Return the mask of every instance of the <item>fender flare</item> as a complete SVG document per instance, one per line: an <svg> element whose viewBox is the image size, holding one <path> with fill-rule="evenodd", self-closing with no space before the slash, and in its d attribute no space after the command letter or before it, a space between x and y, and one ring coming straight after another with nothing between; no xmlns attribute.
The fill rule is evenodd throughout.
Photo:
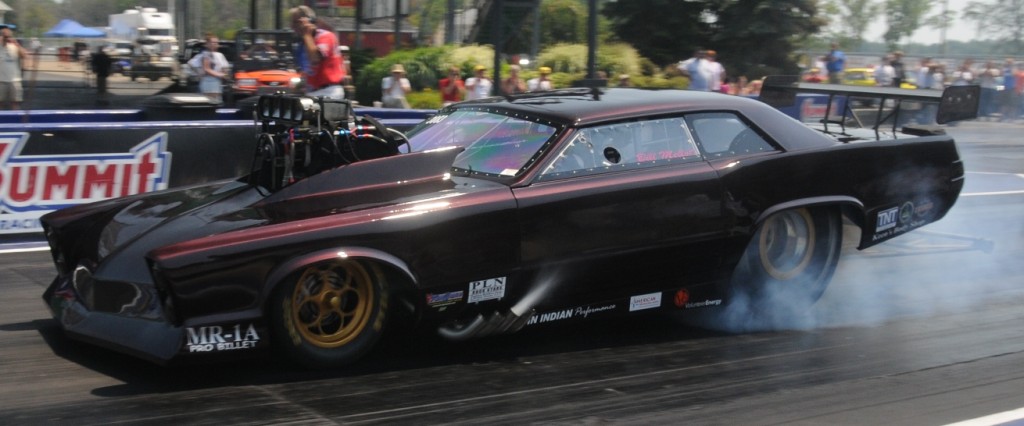
<svg viewBox="0 0 1024 426"><path fill-rule="evenodd" d="M287 277L300 269L318 262L334 259L366 259L378 262L394 268L406 277L414 287L418 281L405 262L393 255L376 249L361 247L339 247L332 249L324 249L294 257L278 265L268 274L263 286L261 305L265 304L273 290Z"/></svg>
<svg viewBox="0 0 1024 426"><path fill-rule="evenodd" d="M841 207L844 214L860 227L863 228L864 220L864 205L859 199L849 196L837 195L835 196L822 196L797 199L788 201L771 206L758 215L754 221L755 227L761 224L765 219L778 212L801 207L810 207L826 205L837 205Z"/></svg>

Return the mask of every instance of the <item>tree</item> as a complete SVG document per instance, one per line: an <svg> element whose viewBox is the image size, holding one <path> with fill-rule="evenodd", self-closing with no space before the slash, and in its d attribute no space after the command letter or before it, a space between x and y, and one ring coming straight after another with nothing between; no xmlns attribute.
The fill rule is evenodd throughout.
<svg viewBox="0 0 1024 426"><path fill-rule="evenodd" d="M1024 0L995 0L991 2L973 1L968 4L962 15L964 19L976 22L979 30L983 29L995 38L1003 41L1000 45L1006 53L1017 55L1024 55Z"/></svg>
<svg viewBox="0 0 1024 426"><path fill-rule="evenodd" d="M922 26L924 18L931 8L932 2L929 0L886 0L885 5L886 18L888 25L888 29L883 36L889 50L897 50L899 41L905 37L911 36L914 32Z"/></svg>
<svg viewBox="0 0 1024 426"><path fill-rule="evenodd" d="M637 47L641 54L658 64L667 64L690 57L695 49L706 45L709 40L710 28L702 17L708 3L700 1L656 0L629 0L605 3L600 13L609 19L612 31L617 34L619 39Z"/></svg>
<svg viewBox="0 0 1024 426"><path fill-rule="evenodd" d="M793 53L794 44L819 31L826 21L818 15L817 0L741 0L725 1L631 0L606 3L602 12L612 23L611 27L621 39L637 47L642 55L661 65L687 58L698 48L709 48L718 51L718 58L732 75L747 74L759 76L780 72L795 73L798 69Z"/></svg>
<svg viewBox="0 0 1024 426"><path fill-rule="evenodd" d="M577 43L586 42L587 32L586 26L588 13L587 9L580 0L542 0L540 15L540 41L542 45L550 45L562 43Z"/></svg>
<svg viewBox="0 0 1024 426"><path fill-rule="evenodd" d="M711 44L719 53L719 60L728 68L730 75L747 75L754 79L771 74L795 74L800 72L793 54L795 43L805 40L819 31L828 21L819 15L816 0L739 0L730 2L723 2L723 7L711 11L718 17L712 28Z"/></svg>
<svg viewBox="0 0 1024 426"><path fill-rule="evenodd" d="M869 26L882 12L882 4L869 0L830 0L823 3L823 8L826 15L831 17L838 30L835 37L842 45L859 46L863 43L865 31Z"/></svg>

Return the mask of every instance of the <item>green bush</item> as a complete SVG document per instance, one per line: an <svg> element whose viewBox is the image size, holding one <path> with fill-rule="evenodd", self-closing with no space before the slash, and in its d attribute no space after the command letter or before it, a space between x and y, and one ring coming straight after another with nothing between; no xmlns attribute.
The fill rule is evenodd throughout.
<svg viewBox="0 0 1024 426"><path fill-rule="evenodd" d="M407 95L407 100L412 108L419 109L439 109L441 106L440 92L429 88L427 88L422 91L416 92L412 92Z"/></svg>
<svg viewBox="0 0 1024 426"><path fill-rule="evenodd" d="M402 64L406 72L406 76L409 80L414 92L429 87L434 88L441 75L441 67L453 47L449 46L440 46L438 47L426 47L409 50L401 50L375 60L363 68L356 79L356 98L360 104L369 105L382 98L381 82L383 78L389 76L391 67L395 64Z"/></svg>

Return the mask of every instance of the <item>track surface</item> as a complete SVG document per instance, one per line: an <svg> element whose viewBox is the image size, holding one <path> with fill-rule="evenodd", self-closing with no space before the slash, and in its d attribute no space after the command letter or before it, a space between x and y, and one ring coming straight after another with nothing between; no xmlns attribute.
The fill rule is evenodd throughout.
<svg viewBox="0 0 1024 426"><path fill-rule="evenodd" d="M39 298L54 273L47 253L0 253L0 423L139 424L328 424L332 423L425 424L621 423L772 424L944 424L1024 407L1024 220L1024 143L1019 136L1023 126L970 123L948 130L958 138L969 173L964 195L945 220L861 253L847 246L832 285L810 315L781 315L756 323L741 312L707 311L700 317L654 315L567 326L530 329L518 334L461 343L442 342L429 332L393 334L363 362L343 372L297 372L266 359L164 368L65 338Z"/></svg>

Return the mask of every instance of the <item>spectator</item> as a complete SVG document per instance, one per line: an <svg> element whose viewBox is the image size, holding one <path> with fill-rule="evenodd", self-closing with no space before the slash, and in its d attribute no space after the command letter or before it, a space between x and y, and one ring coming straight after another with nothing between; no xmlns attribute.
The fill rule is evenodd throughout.
<svg viewBox="0 0 1024 426"><path fill-rule="evenodd" d="M502 81L501 89L504 95L509 95L523 93L527 91L526 84L519 75L521 70L520 66L512 64L509 68L509 77Z"/></svg>
<svg viewBox="0 0 1024 426"><path fill-rule="evenodd" d="M828 74L829 83L834 84L841 84L843 81L843 73L845 69L845 62L846 58L845 53L838 49L839 45L835 42L832 42L829 54L824 57Z"/></svg>
<svg viewBox="0 0 1024 426"><path fill-rule="evenodd" d="M338 99L345 99L343 83L346 75L337 36L324 20L318 20L312 9L306 6L298 6L290 10L293 31L300 39L295 54L295 59L305 78L307 95Z"/></svg>
<svg viewBox="0 0 1024 426"><path fill-rule="evenodd" d="M20 108L20 104L23 100L22 79L21 75L23 64L27 56L27 52L14 37L11 28L3 25L0 29L0 36L2 36L2 48L0 48L0 103L6 109L14 110Z"/></svg>
<svg viewBox="0 0 1024 426"><path fill-rule="evenodd" d="M1015 119L1019 113L1020 91L1017 85L1017 69L1012 58L1007 58L1004 63L1004 67L1002 72L1004 89L1003 90L1001 114L1001 121L1007 122Z"/></svg>
<svg viewBox="0 0 1024 426"><path fill-rule="evenodd" d="M618 87L632 87L629 74L621 74L618 78Z"/></svg>
<svg viewBox="0 0 1024 426"><path fill-rule="evenodd" d="M966 59L961 64L959 68L954 72L951 85L957 86L968 85L973 83L975 79L974 75L971 69L973 62L971 59Z"/></svg>
<svg viewBox="0 0 1024 426"><path fill-rule="evenodd" d="M757 79L759 80L754 80L750 82L747 86L746 93L748 95L755 96L759 95L763 85L763 79Z"/></svg>
<svg viewBox="0 0 1024 426"><path fill-rule="evenodd" d="M539 68L540 76L529 80L527 83L527 87L529 92L539 91L552 90L553 86L549 76L551 72L551 68L545 66Z"/></svg>
<svg viewBox="0 0 1024 426"><path fill-rule="evenodd" d="M103 46L99 46L91 58L91 67L96 77L97 87L97 103L105 103L107 92L107 79L109 76L112 62L110 57L105 51Z"/></svg>
<svg viewBox="0 0 1024 426"><path fill-rule="evenodd" d="M474 68L474 76L467 79L465 83L466 93L465 99L470 100L481 99L490 96L493 85L492 80L488 78L483 74L486 69L483 65L476 65Z"/></svg>
<svg viewBox="0 0 1024 426"><path fill-rule="evenodd" d="M678 64L678 68L683 74L689 78L688 90L709 91L712 87L712 71L706 59L706 52L702 50L697 50L692 58L683 61Z"/></svg>
<svg viewBox="0 0 1024 426"><path fill-rule="evenodd" d="M994 61L987 61L985 67L979 75L978 80L981 90L979 112L980 117L985 118L990 117L997 112L998 80L1001 74Z"/></svg>
<svg viewBox="0 0 1024 426"><path fill-rule="evenodd" d="M885 87L892 86L895 73L893 66L891 65L892 59L891 55L887 55L882 57L879 64L874 71L874 77L876 86L881 86Z"/></svg>
<svg viewBox="0 0 1024 426"><path fill-rule="evenodd" d="M402 64L394 64L391 69L391 75L382 79L382 103L384 108L399 108L406 109L410 108L409 104L406 98L406 94L411 92L411 86L409 81L405 76L405 71Z"/></svg>
<svg viewBox="0 0 1024 426"><path fill-rule="evenodd" d="M460 76L460 69L454 66L450 68L447 77L439 81L439 89L441 93L442 106L447 106L453 103L461 101L465 95L466 90L465 85Z"/></svg>
<svg viewBox="0 0 1024 426"><path fill-rule="evenodd" d="M903 52L898 50L892 53L890 64L893 70L892 86L897 88L902 87L906 72L904 63L902 62Z"/></svg>
<svg viewBox="0 0 1024 426"><path fill-rule="evenodd" d="M930 89L932 85L931 76L931 58L925 57L920 60L920 67L917 73L916 79L917 89Z"/></svg>
<svg viewBox="0 0 1024 426"><path fill-rule="evenodd" d="M709 89L719 91L725 93L727 85L725 81L726 77L726 72L723 66L717 60L717 52L713 50L707 50L706 55L707 65L710 77L709 82Z"/></svg>
<svg viewBox="0 0 1024 426"><path fill-rule="evenodd" d="M219 38L211 34L207 34L205 46L206 50L201 53L202 57L202 70L199 85L200 92L216 103L223 103L223 84L229 64L223 54L218 51L219 45Z"/></svg>

